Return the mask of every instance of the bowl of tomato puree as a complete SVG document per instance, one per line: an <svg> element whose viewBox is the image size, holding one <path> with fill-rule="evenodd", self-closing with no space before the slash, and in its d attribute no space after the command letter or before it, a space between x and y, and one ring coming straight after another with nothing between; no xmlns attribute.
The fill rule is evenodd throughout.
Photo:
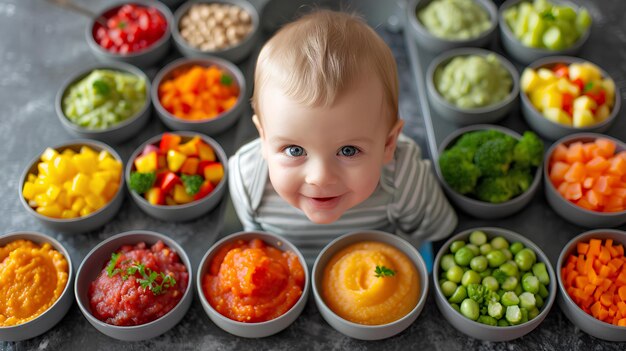
<svg viewBox="0 0 626 351"><path fill-rule="evenodd" d="M72 289L73 271L72 262L67 250L56 239L40 233L24 231L5 234L0 234L0 341L19 341L35 337L46 332L61 320L69 309L73 301Z"/></svg>
<svg viewBox="0 0 626 351"><path fill-rule="evenodd" d="M309 275L307 266L303 256L295 246L278 235L262 232L239 232L223 238L210 248L203 258L198 269L197 287L203 308L211 320L222 329L237 336L255 338L268 336L279 332L288 327L299 316L307 302L309 285Z"/></svg>
<svg viewBox="0 0 626 351"><path fill-rule="evenodd" d="M138 230L118 234L102 242L88 253L78 270L75 288L75 293L79 307L86 318L97 330L110 337L125 341L143 340L158 336L175 326L182 318L189 308L192 300L191 277L192 270L189 259L182 247L169 237L155 232Z"/></svg>
<svg viewBox="0 0 626 351"><path fill-rule="evenodd" d="M333 328L350 337L365 340L377 340L390 337L401 332L412 324L423 309L428 293L428 275L425 263L418 251L410 243L395 235L379 231L365 231L346 234L329 243L319 254L313 266L313 292L316 304L322 316Z"/></svg>

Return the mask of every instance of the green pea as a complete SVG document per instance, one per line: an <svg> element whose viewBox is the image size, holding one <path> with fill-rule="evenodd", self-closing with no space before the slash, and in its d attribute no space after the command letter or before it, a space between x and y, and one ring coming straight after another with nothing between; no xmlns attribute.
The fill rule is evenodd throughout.
<svg viewBox="0 0 626 351"><path fill-rule="evenodd" d="M455 260L454 259L454 255L450 254L446 254L441 258L441 262L440 265L442 269L444 272L449 270L452 266L456 266Z"/></svg>
<svg viewBox="0 0 626 351"><path fill-rule="evenodd" d="M522 321L521 319L520 324L527 322L529 320L528 315L528 310L525 308L520 308L520 312L522 313Z"/></svg>
<svg viewBox="0 0 626 351"><path fill-rule="evenodd" d="M514 290L513 290L518 296L522 294L524 292L521 284L517 284Z"/></svg>
<svg viewBox="0 0 626 351"><path fill-rule="evenodd" d="M460 303L465 299L467 298L467 291L465 286L458 286L454 293L453 293L451 297L449 297L448 301L452 303Z"/></svg>
<svg viewBox="0 0 626 351"><path fill-rule="evenodd" d="M535 307L528 310L528 320L531 320L537 317L540 312L538 308L536 307Z"/></svg>
<svg viewBox="0 0 626 351"><path fill-rule="evenodd" d="M518 281L516 277L507 277L503 283L501 285L502 289L503 289L506 291L510 291L515 290L518 285Z"/></svg>
<svg viewBox="0 0 626 351"><path fill-rule="evenodd" d="M482 245L480 245L479 249L481 254L484 255L485 255L489 252L493 250L493 249L491 245L492 244L486 243Z"/></svg>
<svg viewBox="0 0 626 351"><path fill-rule="evenodd" d="M533 265L536 261L536 257L534 252L528 248L524 248L518 252L515 256L515 261L521 271L527 271L531 269Z"/></svg>
<svg viewBox="0 0 626 351"><path fill-rule="evenodd" d="M488 315L496 319L498 319L502 318L505 312L504 308L501 303L497 302L493 302L495 303L489 303L488 306Z"/></svg>
<svg viewBox="0 0 626 351"><path fill-rule="evenodd" d="M507 306L505 317L507 321L508 322L512 325L515 325L521 323L522 317L522 313L520 309L517 305Z"/></svg>
<svg viewBox="0 0 626 351"><path fill-rule="evenodd" d="M497 236L491 240L491 244L494 249L499 249L497 250L504 249L508 249L509 245L508 241L503 237L501 236Z"/></svg>
<svg viewBox="0 0 626 351"><path fill-rule="evenodd" d="M549 275L547 271L545 263L541 262L537 262L539 263L535 263L532 267L532 271L535 276L539 279L539 282L545 285L549 284L550 280Z"/></svg>
<svg viewBox="0 0 626 351"><path fill-rule="evenodd" d="M486 257L488 261L490 267L495 268L499 267L501 265L506 261L506 258L503 252L499 250L494 250L488 253L487 253Z"/></svg>
<svg viewBox="0 0 626 351"><path fill-rule="evenodd" d="M468 270L463 274L462 279L462 286L466 286L470 284L479 284L481 283L481 279L480 275L476 272L472 270Z"/></svg>
<svg viewBox="0 0 626 351"><path fill-rule="evenodd" d="M456 264L460 265L461 266L468 266L471 260L474 256L474 254L472 250L466 247L462 247L455 253L454 257Z"/></svg>
<svg viewBox="0 0 626 351"><path fill-rule="evenodd" d="M456 310L456 311L460 313L460 309L459 305L455 303L452 303L450 304L452 308Z"/></svg>
<svg viewBox="0 0 626 351"><path fill-rule="evenodd" d="M483 271L479 273L482 279L483 278L493 275L492 274L492 269L488 268Z"/></svg>
<svg viewBox="0 0 626 351"><path fill-rule="evenodd" d="M470 268L479 273L482 272L487 269L488 265L488 261L485 256L475 256L470 262Z"/></svg>
<svg viewBox="0 0 626 351"><path fill-rule="evenodd" d="M506 327L511 325L506 321L506 319L502 318L504 319L499 319L498 322L498 326L501 327Z"/></svg>
<svg viewBox="0 0 626 351"><path fill-rule="evenodd" d="M465 246L465 242L461 240L456 240L458 241L453 241L450 246L450 252L454 254L455 253L461 248Z"/></svg>
<svg viewBox="0 0 626 351"><path fill-rule="evenodd" d="M501 249L500 252L501 250L504 254L507 260L511 260L513 259L513 255L510 251L509 249Z"/></svg>
<svg viewBox="0 0 626 351"><path fill-rule="evenodd" d="M466 297L461 304L460 309L461 313L466 317L472 320L477 320L479 316L479 306L477 302L471 299L467 298Z"/></svg>
<svg viewBox="0 0 626 351"><path fill-rule="evenodd" d="M486 315L482 315L476 320L480 323L493 326L497 326L497 320L494 318L490 316Z"/></svg>
<svg viewBox="0 0 626 351"><path fill-rule="evenodd" d="M487 234L482 231L474 231L469 235L469 240L472 244L480 246L481 245L485 244L487 241Z"/></svg>
<svg viewBox="0 0 626 351"><path fill-rule="evenodd" d="M522 279L522 286L524 291L534 294L537 294L539 291L539 287L540 283L537 277L536 277L532 275L525 275Z"/></svg>
<svg viewBox="0 0 626 351"><path fill-rule="evenodd" d="M480 250L478 246L475 245L470 243L471 244L467 244L465 247L471 250L475 257L476 256L480 254Z"/></svg>
<svg viewBox="0 0 626 351"><path fill-rule="evenodd" d="M515 242L510 245L509 249L514 256L516 254L525 247L523 243L519 242Z"/></svg>
<svg viewBox="0 0 626 351"><path fill-rule="evenodd" d="M444 295L444 296L449 297L454 293L457 287L457 284L451 281L445 281L444 283L440 285L442 291Z"/></svg>
<svg viewBox="0 0 626 351"><path fill-rule="evenodd" d="M451 281L456 283L460 283L464 272L462 268L458 266L452 266L446 273L446 278Z"/></svg>
<svg viewBox="0 0 626 351"><path fill-rule="evenodd" d="M514 263L508 262L506 262L498 268L508 276L517 276L518 274L518 270L517 265L513 262Z"/></svg>
<svg viewBox="0 0 626 351"><path fill-rule="evenodd" d="M536 302L536 307L539 308L543 307L544 303L544 300L540 295L536 294L534 295Z"/></svg>
<svg viewBox="0 0 626 351"><path fill-rule="evenodd" d="M482 285L486 287L488 290L496 292L499 288L499 284L497 280L492 276L488 276L482 279Z"/></svg>
<svg viewBox="0 0 626 351"><path fill-rule="evenodd" d="M521 302L519 298L515 293L511 291L506 291L503 295L500 301L504 306L510 306L517 305Z"/></svg>
<svg viewBox="0 0 626 351"><path fill-rule="evenodd" d="M529 292L523 292L520 296L519 294L520 307L528 309L533 309L536 305L536 300L533 294Z"/></svg>
<svg viewBox="0 0 626 351"><path fill-rule="evenodd" d="M545 285L544 285L540 283L539 286L539 290L538 294L543 298L545 299L548 298L549 294L549 292Z"/></svg>

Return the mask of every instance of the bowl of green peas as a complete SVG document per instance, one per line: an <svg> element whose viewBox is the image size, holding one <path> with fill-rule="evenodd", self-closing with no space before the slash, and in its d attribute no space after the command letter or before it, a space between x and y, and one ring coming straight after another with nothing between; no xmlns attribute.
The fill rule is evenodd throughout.
<svg viewBox="0 0 626 351"><path fill-rule="evenodd" d="M553 269L546 255L532 242L523 236L507 229L491 227L467 229L453 236L442 246L436 257L433 269L436 303L444 318L458 330L469 336L486 341L508 341L521 337L536 328L547 315L555 300L557 280Z"/></svg>

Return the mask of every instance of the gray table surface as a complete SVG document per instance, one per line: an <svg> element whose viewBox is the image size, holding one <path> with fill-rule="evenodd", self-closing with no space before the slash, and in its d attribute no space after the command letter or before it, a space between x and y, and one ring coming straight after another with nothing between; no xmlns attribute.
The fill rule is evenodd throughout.
<svg viewBox="0 0 626 351"><path fill-rule="evenodd" d="M179 242L187 252L195 269L204 253L217 238L238 229L226 200L212 212L197 220L184 223L163 222L147 216L127 197L120 212L111 223L93 232L77 235L70 235L54 232L42 226L21 207L18 196L19 176L29 161L46 147L73 139L62 127L55 115L53 103L58 87L73 72L97 63L84 40L84 30L87 20L52 6L40 0L0 0L0 122L0 137L2 144L0 183L6 185L0 189L0 234L23 230L43 232L60 240L68 249L76 268L92 247L114 234L135 229L153 230L169 235ZM0 341L0 350L99 350L212 349L218 350L243 349L409 349L550 350L560 348L571 350L624 350L626 344L605 342L585 334L568 321L556 304L541 325L525 337L506 343L485 342L471 338L457 331L445 321L435 306L431 290L428 303L415 323L401 334L383 341L367 342L350 339L331 328L320 316L312 299L294 324L279 334L263 339L251 340L233 336L221 330L211 322L202 309L197 297L183 320L170 331L156 338L141 342L121 342L101 334L87 322L75 304L58 325L39 337L16 343ZM595 21L590 42L581 55L598 63L613 76L619 89L626 95L626 2L622 0L600 0L595 2L587 2ZM530 206L514 216L494 221L477 220L461 214L458 230L480 226L501 226L528 236L554 261L563 245L572 237L585 230L565 222L547 207L543 194L538 194ZM426 131L403 34L379 25L378 31L392 48L397 60L401 81L400 112L406 122L405 133L412 137L426 150L428 145ZM247 112L234 128L215 137L230 155L245 141L256 136ZM150 137L167 130L155 115L147 127L133 139L115 147L126 161L133 150ZM291 11L305 1L271 1L272 10L265 13L263 17L278 20L286 18L278 12L288 6ZM389 14L368 8L375 0L343 1L347 8L362 8L369 13L368 21ZM625 124L623 111L609 134L626 139ZM82 2L94 9L103 8L113 0L88 0ZM338 2L322 1L323 6L330 5L336 8ZM179 56L173 50L168 60ZM265 0L252 1L261 7ZM250 67L249 63L242 63L243 69ZM156 69L146 71L152 76Z"/></svg>

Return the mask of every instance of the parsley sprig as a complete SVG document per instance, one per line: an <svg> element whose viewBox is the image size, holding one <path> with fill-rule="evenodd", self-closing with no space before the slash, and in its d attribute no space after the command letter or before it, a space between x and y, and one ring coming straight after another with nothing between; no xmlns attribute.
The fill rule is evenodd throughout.
<svg viewBox="0 0 626 351"><path fill-rule="evenodd" d="M384 266L379 266L377 265L375 269L375 277L379 278L382 277L390 277L395 276L395 271L391 269Z"/></svg>
<svg viewBox="0 0 626 351"><path fill-rule="evenodd" d="M174 277L163 272L159 272L153 271L142 263L134 262L124 270L116 267L120 257L120 253L112 253L111 258L106 268L107 275L110 277L120 274L123 281L127 280L131 276L140 275L137 281L144 290L150 290L155 295L164 294L165 290L176 285L176 281ZM125 261L122 263L126 263L129 261ZM160 284L158 281L160 276Z"/></svg>

